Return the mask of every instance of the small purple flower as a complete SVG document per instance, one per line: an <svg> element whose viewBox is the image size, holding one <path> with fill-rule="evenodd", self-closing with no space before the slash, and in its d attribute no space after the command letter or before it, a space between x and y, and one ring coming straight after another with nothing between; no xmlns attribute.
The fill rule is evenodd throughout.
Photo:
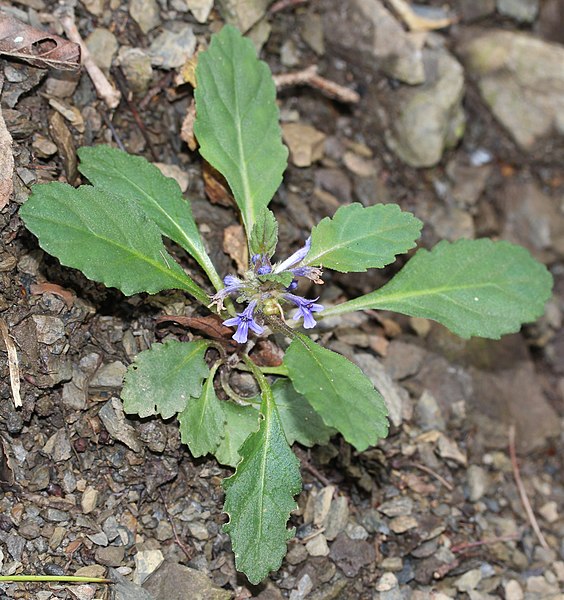
<svg viewBox="0 0 564 600"><path fill-rule="evenodd" d="M224 299L231 294L239 291L244 282L240 279L232 275L226 275L223 280L225 287L212 296L212 302L209 306L217 305L219 311L223 310L224 307L223 304Z"/></svg>
<svg viewBox="0 0 564 600"><path fill-rule="evenodd" d="M312 313L321 311L325 308L323 305L315 303L318 298L312 299L314 300L307 299L289 293L284 295L284 297L294 303L299 308L293 316L293 320L297 320L303 316L303 325L306 330L315 327L316 323Z"/></svg>
<svg viewBox="0 0 564 600"><path fill-rule="evenodd" d="M253 314L256 307L257 301L253 299L242 313L237 313L237 316L223 321L223 324L230 327L236 326L237 329L232 338L242 344L247 342L249 329L258 335L262 334L265 330L253 319Z"/></svg>
<svg viewBox="0 0 564 600"><path fill-rule="evenodd" d="M273 273L277 274L289 269L300 262L305 258L309 251L311 246L311 236L306 241L304 246L293 254L288 258L274 267Z"/></svg>
<svg viewBox="0 0 564 600"><path fill-rule="evenodd" d="M301 266L290 269L294 276L307 278L317 284L322 284L324 283L321 277L322 273L321 269L317 267L305 266Z"/></svg>

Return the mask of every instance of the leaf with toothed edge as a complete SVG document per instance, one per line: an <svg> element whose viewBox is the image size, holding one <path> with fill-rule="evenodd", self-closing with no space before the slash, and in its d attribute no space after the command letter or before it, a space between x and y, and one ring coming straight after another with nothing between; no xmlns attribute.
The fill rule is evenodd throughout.
<svg viewBox="0 0 564 600"><path fill-rule="evenodd" d="M230 535L237 569L243 571L251 583L258 584L273 570L278 569L287 551L287 541L293 537L294 529L286 529L290 512L296 508L295 495L301 491L301 479L299 462L291 450L286 439L271 391L262 395L260 429L248 437L239 451L242 458L234 475L222 482L226 493L224 511L229 515L229 521L223 528Z"/></svg>
<svg viewBox="0 0 564 600"><path fill-rule="evenodd" d="M151 348L140 353L129 367L126 374L121 396L124 403L124 411L129 414L134 413L142 417L147 417L158 413L165 420L184 410L191 398L199 398L202 393L203 380L209 375L209 369L203 357L210 343L203 340L188 342L181 342L170 340L162 344L153 344Z"/></svg>

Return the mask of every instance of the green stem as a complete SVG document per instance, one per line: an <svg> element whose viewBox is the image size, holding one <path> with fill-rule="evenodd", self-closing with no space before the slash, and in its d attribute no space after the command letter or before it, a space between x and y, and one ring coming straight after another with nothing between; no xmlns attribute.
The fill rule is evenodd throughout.
<svg viewBox="0 0 564 600"><path fill-rule="evenodd" d="M272 375L276 375L288 377L289 375L286 365L280 365L278 366L262 366L258 367L262 373L266 375L268 374ZM252 372L251 369L244 365L239 364L236 368L248 372Z"/></svg>
<svg viewBox="0 0 564 600"><path fill-rule="evenodd" d="M263 401L274 402L273 392L265 376L258 366L252 361L248 355L243 354L242 358L245 363L255 378L260 388Z"/></svg>
<svg viewBox="0 0 564 600"><path fill-rule="evenodd" d="M63 582L86 583L112 583L111 580L104 578L86 577L76 576L43 576L21 575L15 575L11 576L0 576L0 582Z"/></svg>

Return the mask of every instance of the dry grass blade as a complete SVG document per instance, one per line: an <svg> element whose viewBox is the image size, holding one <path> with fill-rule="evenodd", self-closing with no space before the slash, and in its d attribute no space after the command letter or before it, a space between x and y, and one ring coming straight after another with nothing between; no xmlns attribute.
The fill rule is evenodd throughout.
<svg viewBox="0 0 564 600"><path fill-rule="evenodd" d="M545 550L549 551L550 548L538 524L521 478L515 448L515 440L516 430L514 425L510 425L508 436L509 438L509 452L515 480L523 506L530 524L534 531L541 545Z"/></svg>
<svg viewBox="0 0 564 600"><path fill-rule="evenodd" d="M11 17L1 17L0 22L0 53L26 62L34 66L42 68L55 68L59 70L70 70L75 71L80 68L81 49L79 45L53 34L39 30Z"/></svg>
<svg viewBox="0 0 564 600"><path fill-rule="evenodd" d="M300 85L307 85L319 90L325 95L340 102L354 104L359 102L360 96L357 92L318 75L316 66L314 65L300 71L275 75L274 80L278 90L285 87Z"/></svg>
<svg viewBox="0 0 564 600"><path fill-rule="evenodd" d="M8 364L10 376L10 381L15 408L23 406L22 405L20 393L20 378L19 363L15 343L10 335L6 321L2 318L0 318L0 335L2 336L6 349L8 357Z"/></svg>
<svg viewBox="0 0 564 600"><path fill-rule="evenodd" d="M0 210L2 210L9 202L13 189L13 181L14 161L12 151L12 138L6 127L2 114L2 110L0 106ZM0 94L3 86L3 76L0 74Z"/></svg>

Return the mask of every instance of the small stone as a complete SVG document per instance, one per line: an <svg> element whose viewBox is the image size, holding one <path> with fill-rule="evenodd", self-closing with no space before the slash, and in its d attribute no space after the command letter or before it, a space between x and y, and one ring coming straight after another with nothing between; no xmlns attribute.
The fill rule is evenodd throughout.
<svg viewBox="0 0 564 600"><path fill-rule="evenodd" d="M375 587L376 591L381 592L386 592L398 587L398 580L394 573L386 572L380 578L377 582Z"/></svg>
<svg viewBox="0 0 564 600"><path fill-rule="evenodd" d="M418 426L425 431L432 430L437 430L441 431L445 429L446 425L442 412L434 396L429 391L425 390L422 394L415 406L415 419Z"/></svg>
<svg viewBox="0 0 564 600"><path fill-rule="evenodd" d="M130 0L129 5L129 12L132 18L139 26L144 35L161 24L159 5L156 0Z"/></svg>
<svg viewBox="0 0 564 600"><path fill-rule="evenodd" d="M88 514L92 512L96 508L98 497L98 492L93 486L87 486L83 493L81 500L81 504L82 510L84 514Z"/></svg>
<svg viewBox="0 0 564 600"><path fill-rule="evenodd" d="M59 430L52 436L51 436L43 448L42 451L49 456L56 462L60 462L68 460L72 455L72 450L71 445L64 428Z"/></svg>
<svg viewBox="0 0 564 600"><path fill-rule="evenodd" d="M290 600L302 600L306 598L313 589L313 582L309 574L305 573L299 580L296 588L291 592L290 596Z"/></svg>
<svg viewBox="0 0 564 600"><path fill-rule="evenodd" d="M81 0L81 2L89 12L95 16L100 17L103 15L104 11L105 0Z"/></svg>
<svg viewBox="0 0 564 600"><path fill-rule="evenodd" d="M164 556L160 550L156 549L157 550L142 550L137 553L134 558L136 567L133 576L134 583L140 585L164 562Z"/></svg>
<svg viewBox="0 0 564 600"><path fill-rule="evenodd" d="M108 72L112 64L112 61L118 49L118 43L114 34L106 28L97 28L86 38L86 44L91 55L94 61L102 71Z"/></svg>
<svg viewBox="0 0 564 600"><path fill-rule="evenodd" d="M539 512L545 521L549 523L553 523L558 520L559 516L557 503L554 501L549 501L540 508Z"/></svg>
<svg viewBox="0 0 564 600"><path fill-rule="evenodd" d="M376 173L376 169L374 161L363 157L351 151L347 151L343 156L343 161L348 170L360 177L366 178L374 176Z"/></svg>
<svg viewBox="0 0 564 600"><path fill-rule="evenodd" d="M550 598L554 594L558 594L559 590L559 586L556 584L550 584L544 576L532 576L527 579L526 584L526 591L530 594L537 594L541 598Z"/></svg>
<svg viewBox="0 0 564 600"><path fill-rule="evenodd" d="M461 14L464 21L472 21L492 14L495 10L495 0L458 0Z"/></svg>
<svg viewBox="0 0 564 600"><path fill-rule="evenodd" d="M564 561L555 561L552 565L552 569L554 570L556 577L558 581L564 583Z"/></svg>
<svg viewBox="0 0 564 600"><path fill-rule="evenodd" d="M314 499L313 508L313 524L317 526L322 526L324 525L332 503L332 499L336 489L332 484L318 491Z"/></svg>
<svg viewBox="0 0 564 600"><path fill-rule="evenodd" d="M206 22L213 7L214 0L186 0L187 7L194 16L199 23L204 23Z"/></svg>
<svg viewBox="0 0 564 600"><path fill-rule="evenodd" d="M281 47L280 52L280 59L283 66L290 67L294 67L298 65L300 61L300 59L297 47L295 43L292 39L288 38L284 42Z"/></svg>
<svg viewBox="0 0 564 600"><path fill-rule="evenodd" d="M282 129L283 140L289 149L291 162L298 167L307 167L323 157L324 151L324 143L326 135L309 125L302 123L283 123Z"/></svg>
<svg viewBox="0 0 564 600"><path fill-rule="evenodd" d="M299 564L307 559L308 553L304 545L300 544L294 544L288 552L285 559L289 564L294 565Z"/></svg>
<svg viewBox="0 0 564 600"><path fill-rule="evenodd" d="M35 154L40 158L48 158L54 155L57 151L57 146L51 140L44 136L36 133L33 137L32 148Z"/></svg>
<svg viewBox="0 0 564 600"><path fill-rule="evenodd" d="M103 577L106 573L106 568L101 565L90 565L83 567L79 568L73 575L81 577L86 577L99 578Z"/></svg>
<svg viewBox="0 0 564 600"><path fill-rule="evenodd" d="M205 540L209 539L209 533L204 523L199 522L188 523L188 527L191 535L195 538L199 540Z"/></svg>
<svg viewBox="0 0 564 600"><path fill-rule="evenodd" d="M470 502L476 502L481 499L488 489L489 483L489 476L486 470L477 465L470 465L467 472L467 478L469 494L468 495Z"/></svg>
<svg viewBox="0 0 564 600"><path fill-rule="evenodd" d="M383 503L377 508L378 511L389 517L406 516L411 515L414 505L413 500L407 496L399 496Z"/></svg>
<svg viewBox="0 0 564 600"><path fill-rule="evenodd" d="M183 25L177 33L166 29L152 42L149 52L152 59L152 64L163 69L175 69L181 67L187 60L193 56L196 46L196 38L190 25Z"/></svg>
<svg viewBox="0 0 564 600"><path fill-rule="evenodd" d="M172 165L163 163L157 163L153 163L161 172L165 176L174 179L178 184L180 188L183 193L188 189L189 182L189 178L188 173L176 165Z"/></svg>
<svg viewBox="0 0 564 600"><path fill-rule="evenodd" d="M305 16L300 29L302 39L306 42L306 43L318 56L322 56L325 52L324 35L321 17L315 13L309 12Z"/></svg>
<svg viewBox="0 0 564 600"><path fill-rule="evenodd" d="M221 14L226 22L236 26L242 33L246 33L250 29L263 18L270 3L270 0L246 0L244 3L239 0L220 0L218 2Z"/></svg>
<svg viewBox="0 0 564 600"><path fill-rule="evenodd" d="M438 442L438 449L439 455L443 458L451 460L458 463L463 466L467 466L467 458L465 453L461 451L456 442L452 440L443 434L440 435Z"/></svg>
<svg viewBox="0 0 564 600"><path fill-rule="evenodd" d="M401 557L388 557L383 559L379 565L382 570L387 571L398 572L403 569L403 561Z"/></svg>
<svg viewBox="0 0 564 600"><path fill-rule="evenodd" d="M346 534L353 540L366 540L369 536L368 532L362 525L353 522L349 522L345 529Z"/></svg>
<svg viewBox="0 0 564 600"><path fill-rule="evenodd" d="M47 345L51 345L65 337L65 330L63 321L56 317L44 315L32 315L32 318L35 324L37 335L37 341Z"/></svg>
<svg viewBox="0 0 564 600"><path fill-rule="evenodd" d="M44 516L45 520L52 522L65 522L69 520L70 516L68 512L57 509L49 508L45 511Z"/></svg>
<svg viewBox="0 0 564 600"><path fill-rule="evenodd" d="M507 600L523 600L524 594L522 588L517 580L510 580L504 584L505 598Z"/></svg>
<svg viewBox="0 0 564 600"><path fill-rule="evenodd" d="M482 574L480 569L473 569L465 573L454 582L455 587L461 592L468 592L475 589L479 583L482 579Z"/></svg>
<svg viewBox="0 0 564 600"><path fill-rule="evenodd" d="M167 560L157 571L153 573L145 583L143 589L150 593L150 598L157 600L229 600L233 597L230 591L216 587L205 573L184 566ZM142 596L132 596L130 600L146 600Z"/></svg>
<svg viewBox="0 0 564 600"><path fill-rule="evenodd" d="M41 534L41 529L38 523L30 519L23 519L18 528L18 532L24 539L31 540L36 538Z"/></svg>
<svg viewBox="0 0 564 600"><path fill-rule="evenodd" d="M66 528L59 526L55 526L49 541L49 548L52 550L56 550L60 545L64 539L66 535Z"/></svg>
<svg viewBox="0 0 564 600"><path fill-rule="evenodd" d="M40 465L33 470L29 483L28 488L31 492L35 492L46 489L50 482L50 469L48 465Z"/></svg>
<svg viewBox="0 0 564 600"><path fill-rule="evenodd" d="M116 398L112 398L99 410L99 417L111 437L122 442L135 452L139 453L142 452L143 448L138 435L136 431L132 425L126 421L121 402Z"/></svg>
<svg viewBox="0 0 564 600"><path fill-rule="evenodd" d="M158 525L156 529L155 535L157 540L161 541L165 541L171 539L174 533L172 527L168 521L163 521L161 520Z"/></svg>
<svg viewBox="0 0 564 600"><path fill-rule="evenodd" d="M115 361L104 365L98 369L90 381L90 388L121 388L127 368L121 361Z"/></svg>
<svg viewBox="0 0 564 600"><path fill-rule="evenodd" d="M391 530L395 533L400 534L412 529L416 528L418 524L417 520L411 516L399 516L392 519L389 524Z"/></svg>
<svg viewBox="0 0 564 600"><path fill-rule="evenodd" d="M108 539L105 533L103 532L104 531L93 534L87 535L87 536L92 542L98 546L108 546Z"/></svg>
<svg viewBox="0 0 564 600"><path fill-rule="evenodd" d="M153 77L153 70L151 62L151 58L143 49L124 46L118 51L118 61L126 79L129 87L134 94L141 95L146 94Z"/></svg>
<svg viewBox="0 0 564 600"><path fill-rule="evenodd" d="M520 22L527 23L531 23L535 21L539 11L539 0L497 0L497 8L500 13L506 16L508 16Z"/></svg>
<svg viewBox="0 0 564 600"><path fill-rule="evenodd" d="M98 547L95 552L95 559L102 565L114 567L118 567L123 564L125 553L125 548L122 546L108 546L106 547Z"/></svg>
<svg viewBox="0 0 564 600"><path fill-rule="evenodd" d="M323 534L319 534L311 539L306 543L305 548L309 555L314 556L325 556L329 555L329 549L327 539Z"/></svg>
<svg viewBox="0 0 564 600"><path fill-rule="evenodd" d="M331 541L335 539L346 527L349 515L348 500L343 496L339 496L332 500L330 508L325 521L325 529L324 534L327 539Z"/></svg>

